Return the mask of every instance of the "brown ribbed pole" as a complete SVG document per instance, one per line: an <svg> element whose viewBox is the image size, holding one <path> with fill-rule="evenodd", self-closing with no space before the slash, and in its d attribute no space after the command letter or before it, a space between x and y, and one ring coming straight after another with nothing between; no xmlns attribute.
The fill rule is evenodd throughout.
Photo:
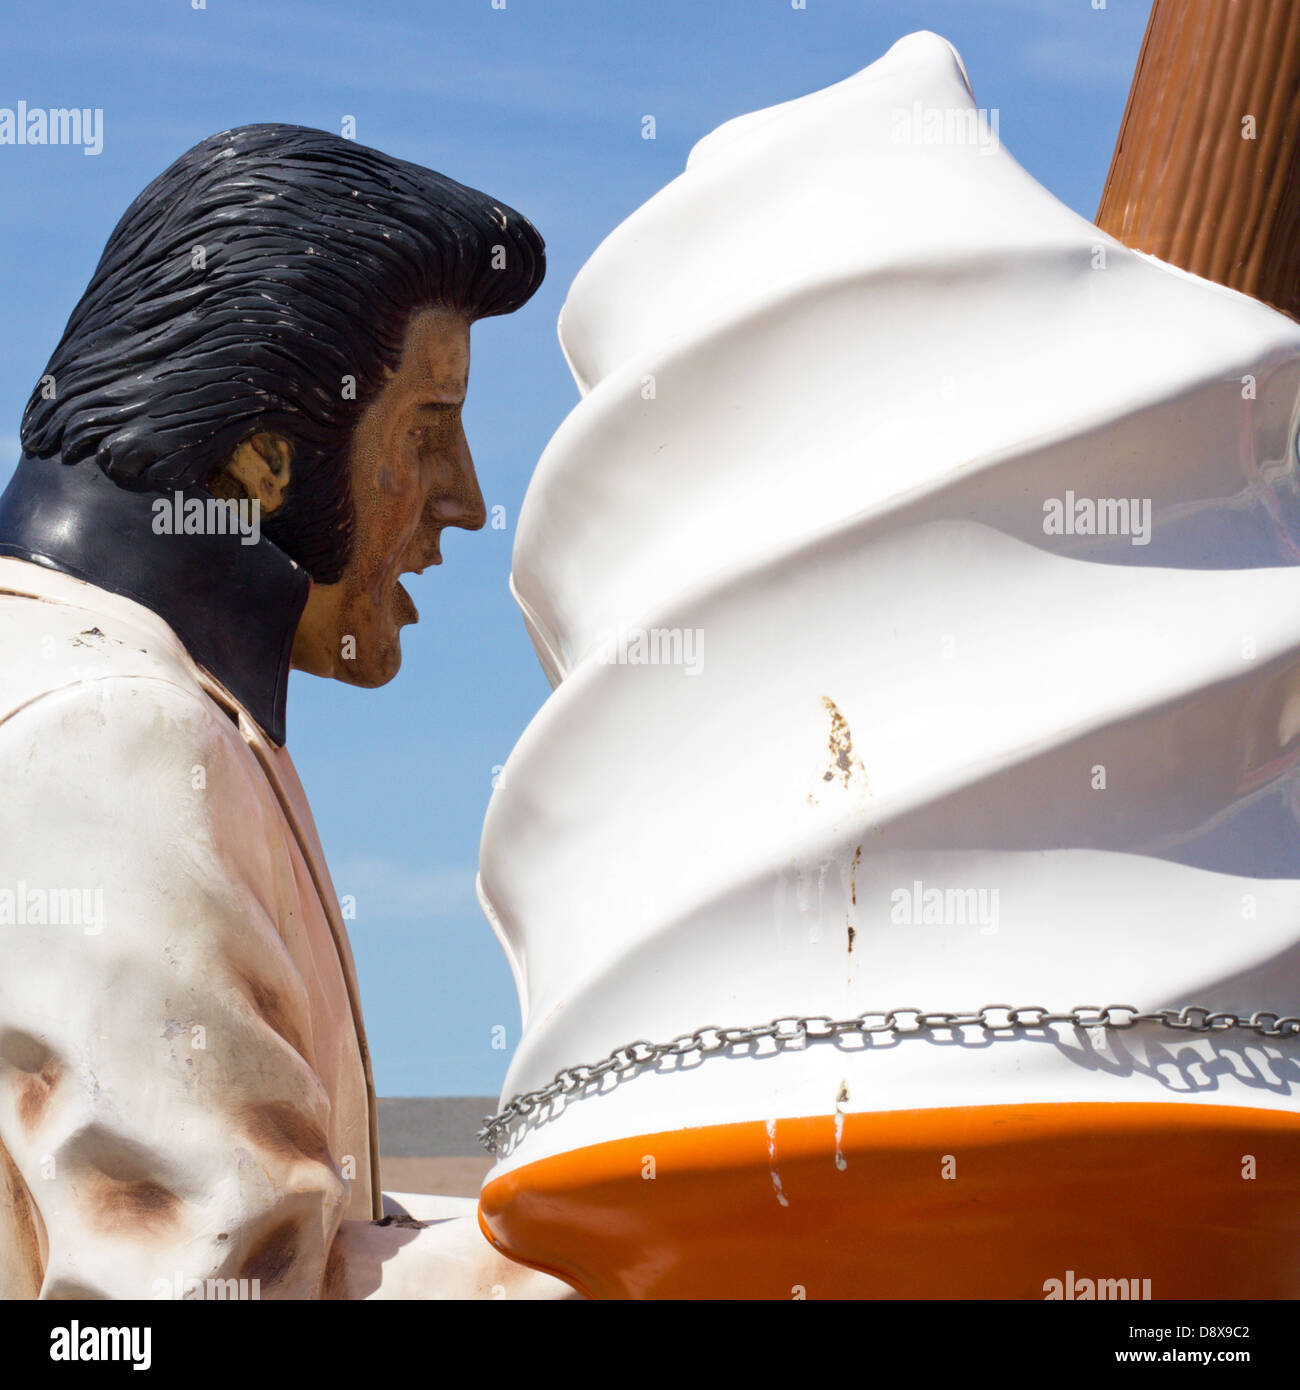
<svg viewBox="0 0 1300 1390"><path fill-rule="evenodd" d="M1131 247L1258 298L1300 319L1300 0L1155 0L1096 220L1099 227Z"/></svg>

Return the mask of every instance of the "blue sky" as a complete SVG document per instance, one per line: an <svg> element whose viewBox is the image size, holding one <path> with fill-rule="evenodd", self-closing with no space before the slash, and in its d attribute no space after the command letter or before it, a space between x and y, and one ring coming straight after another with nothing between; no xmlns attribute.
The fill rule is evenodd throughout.
<svg viewBox="0 0 1300 1390"><path fill-rule="evenodd" d="M0 482L12 471L22 409L121 212L144 185L189 146L218 129L276 120L335 130L352 115L357 139L485 190L525 212L548 241L548 281L520 314L475 325L466 427L487 504L506 507L507 530L445 533L443 567L406 581L423 616L404 636L405 666L390 687L370 692L295 674L290 687L289 746L310 797L338 891L358 900L352 929L379 1092L385 1095L495 1093L510 1054L492 1047L492 1028L504 1024L509 1048L517 1042L519 1014L508 969L473 897L477 847L493 773L549 692L507 588L514 523L533 465L577 396L555 340L555 318L574 274L607 233L682 169L691 145L725 119L830 85L868 64L905 33L932 28L961 51L981 106L999 109L1001 141L1031 173L1080 214L1094 215L1150 6L1140 0L923 0L739 0L510 0L499 10L488 0L351 0L131 0L60 0L54 7L12 7L0 56L0 106L103 108L104 150L96 157L75 148L0 146L0 283L8 326L0 342ZM643 115L656 116L656 140L641 139Z"/></svg>

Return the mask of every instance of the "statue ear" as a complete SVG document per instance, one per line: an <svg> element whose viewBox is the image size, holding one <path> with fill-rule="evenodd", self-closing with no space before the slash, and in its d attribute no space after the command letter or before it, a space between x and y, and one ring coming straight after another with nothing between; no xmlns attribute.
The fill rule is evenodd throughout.
<svg viewBox="0 0 1300 1390"><path fill-rule="evenodd" d="M248 498L259 500L263 514L272 515L280 508L290 483L293 450L290 441L277 433L263 432L251 436L237 447L224 467L208 484L209 490L219 497L226 499Z"/></svg>

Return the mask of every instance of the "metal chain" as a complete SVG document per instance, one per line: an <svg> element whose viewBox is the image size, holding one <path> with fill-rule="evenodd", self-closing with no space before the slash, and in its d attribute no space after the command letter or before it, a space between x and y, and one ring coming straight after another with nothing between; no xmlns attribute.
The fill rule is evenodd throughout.
<svg viewBox="0 0 1300 1390"><path fill-rule="evenodd" d="M708 1026L657 1045L641 1040L624 1045L596 1064L567 1067L543 1088L517 1095L498 1114L487 1118L477 1137L485 1149L496 1154L509 1127L557 1097L568 1094L612 1072L619 1075L665 1058L709 1053L770 1038L779 1046L844 1036L889 1033L899 1036L971 1026L995 1032L1065 1023L1078 1028L1128 1029L1142 1023L1195 1032L1215 1032L1235 1029L1253 1032L1263 1037L1293 1037L1300 1033L1300 1018L1259 1009L1247 1018L1194 1005L1145 1013L1130 1005L1078 1006L1065 1013L1053 1013L1040 1006L1014 1007L999 1004L982 1006L976 1013L961 1014L904 1008L883 1012L869 1010L851 1019L836 1020L826 1016L784 1016L762 1025L731 1028Z"/></svg>

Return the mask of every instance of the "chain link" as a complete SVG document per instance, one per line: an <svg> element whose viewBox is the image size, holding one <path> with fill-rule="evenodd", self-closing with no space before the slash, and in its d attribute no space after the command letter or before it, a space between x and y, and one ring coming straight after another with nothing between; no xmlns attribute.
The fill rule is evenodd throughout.
<svg viewBox="0 0 1300 1390"><path fill-rule="evenodd" d="M928 1012L913 1008L865 1012L853 1018L836 1020L826 1015L780 1017L765 1024L726 1028L709 1025L660 1044L640 1040L624 1045L596 1064L565 1068L545 1087L515 1096L497 1115L487 1118L477 1137L485 1149L496 1154L509 1127L558 1097L573 1092L611 1072L622 1074L667 1057L700 1056L772 1038L777 1046L838 1038L848 1033L863 1036L884 1033L900 1036L974 1026L989 1032L1007 1032L1061 1023L1078 1028L1124 1030L1144 1023L1205 1033L1234 1029L1253 1032L1262 1037L1293 1037L1300 1033L1300 1016L1286 1016L1260 1009L1246 1018L1196 1005L1146 1012L1131 1005L1077 1006L1067 1012L1054 1013L1041 1006L991 1004L972 1013Z"/></svg>

